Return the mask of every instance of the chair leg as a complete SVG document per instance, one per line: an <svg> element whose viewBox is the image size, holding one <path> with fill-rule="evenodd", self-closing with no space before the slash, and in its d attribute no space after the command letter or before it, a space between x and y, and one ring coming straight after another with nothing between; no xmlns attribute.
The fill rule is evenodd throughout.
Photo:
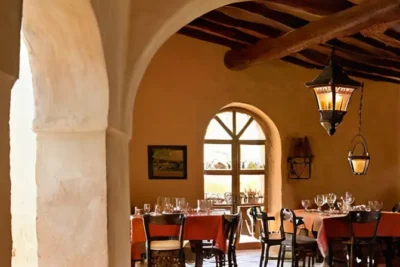
<svg viewBox="0 0 400 267"><path fill-rule="evenodd" d="M264 258L265 248L265 244L263 241L261 244L261 250L260 261L260 265L258 266L262 267L262 265Z"/></svg>
<svg viewBox="0 0 400 267"><path fill-rule="evenodd" d="M328 242L328 262L329 266L333 266L333 252L332 243L330 242ZM314 260L314 257L313 258Z"/></svg>
<svg viewBox="0 0 400 267"><path fill-rule="evenodd" d="M282 254L281 267L283 267L285 258L286 251L286 247L287 246L283 245L283 250Z"/></svg>
<svg viewBox="0 0 400 267"><path fill-rule="evenodd" d="M232 251L230 247L228 250L228 266L231 267L233 266L232 261Z"/></svg>
<svg viewBox="0 0 400 267"><path fill-rule="evenodd" d="M264 263L264 267L267 267L269 258L269 251L270 247L268 243L266 246L265 257Z"/></svg>
<svg viewBox="0 0 400 267"><path fill-rule="evenodd" d="M220 267L225 266L225 251L223 254L222 252L219 256L219 265Z"/></svg>
<svg viewBox="0 0 400 267"><path fill-rule="evenodd" d="M233 256L234 266L235 267L239 266L237 264L236 252L236 249L234 248L232 252L233 252Z"/></svg>
<svg viewBox="0 0 400 267"><path fill-rule="evenodd" d="M279 248L278 256L277 263L277 267L281 266L280 265L281 257L282 248L282 245L280 245Z"/></svg>

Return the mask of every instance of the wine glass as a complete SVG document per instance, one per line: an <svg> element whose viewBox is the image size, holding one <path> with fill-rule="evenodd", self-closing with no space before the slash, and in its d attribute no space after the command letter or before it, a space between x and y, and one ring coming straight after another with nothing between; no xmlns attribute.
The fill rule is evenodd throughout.
<svg viewBox="0 0 400 267"><path fill-rule="evenodd" d="M318 207L317 211L318 210L320 212L321 212L321 208L324 204L325 203L325 199L323 195L318 195L315 197L314 198L315 203Z"/></svg>
<svg viewBox="0 0 400 267"><path fill-rule="evenodd" d="M335 201L336 203L336 198L337 198L336 194L332 193L328 193L330 194L327 194L327 204L328 204L330 208L329 211L332 212L333 212L335 208L334 207Z"/></svg>
<svg viewBox="0 0 400 267"><path fill-rule="evenodd" d="M374 210L376 211L380 211L382 209L383 203L382 201L374 201Z"/></svg>
<svg viewBox="0 0 400 267"><path fill-rule="evenodd" d="M343 207L343 200L341 201L337 201L337 205L339 209L340 212L341 210L342 214L344 212Z"/></svg>
<svg viewBox="0 0 400 267"><path fill-rule="evenodd" d="M184 198L176 198L176 210L180 211L180 210L184 209L184 208L186 204L186 199Z"/></svg>
<svg viewBox="0 0 400 267"><path fill-rule="evenodd" d="M306 211L308 211L308 207L310 206L310 200L306 199L308 200L301 200L301 203L305 210Z"/></svg>
<svg viewBox="0 0 400 267"><path fill-rule="evenodd" d="M150 208L151 210L150 204L144 204L144 209L143 209L145 214L149 214L150 212Z"/></svg>
<svg viewBox="0 0 400 267"><path fill-rule="evenodd" d="M355 197L353 197L352 193L348 192L346 192L345 197L345 201L349 206L355 201Z"/></svg>

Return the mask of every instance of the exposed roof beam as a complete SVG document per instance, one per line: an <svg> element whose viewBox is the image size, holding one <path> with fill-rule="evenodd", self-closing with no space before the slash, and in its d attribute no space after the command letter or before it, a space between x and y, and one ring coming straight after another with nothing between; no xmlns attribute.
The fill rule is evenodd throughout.
<svg viewBox="0 0 400 267"><path fill-rule="evenodd" d="M275 6L280 5L284 8L289 7L292 9L300 10L305 12L322 16L330 15L334 13L339 12L355 5L350 2L345 0L305 0L307 1L301 0L302 1L296 0L263 0L271 7Z"/></svg>
<svg viewBox="0 0 400 267"><path fill-rule="evenodd" d="M221 45L233 49L242 48L246 46L248 44L235 40L229 39L223 36L219 36L212 33L206 32L200 29L190 28L186 26L187 27L181 28L178 32L178 33L183 35L201 40L212 43Z"/></svg>
<svg viewBox="0 0 400 267"><path fill-rule="evenodd" d="M276 39L263 39L256 44L242 49L228 51L225 56L225 65L230 69L243 69L252 65L261 63L268 60L281 58L304 49L310 46L323 43L334 38L351 35L371 26L375 24L393 21L397 19L400 11L400 0L371 0L361 4L332 15L310 23L297 30L288 33Z"/></svg>

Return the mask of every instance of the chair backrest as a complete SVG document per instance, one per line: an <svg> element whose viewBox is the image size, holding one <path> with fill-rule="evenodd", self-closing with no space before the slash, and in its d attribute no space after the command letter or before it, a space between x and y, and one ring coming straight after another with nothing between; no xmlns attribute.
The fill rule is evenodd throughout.
<svg viewBox="0 0 400 267"><path fill-rule="evenodd" d="M295 250L297 248L296 243L297 245L296 239L298 223L297 222L298 220L293 210L286 208L282 208L280 212L280 232L282 236L282 238L285 238L285 234L290 234L293 236L292 239L292 246ZM292 232L287 229L285 229L285 225L290 225L293 232Z"/></svg>
<svg viewBox="0 0 400 267"><path fill-rule="evenodd" d="M350 211L348 215L349 227L351 236L354 240L355 236L354 228L354 224L373 224L373 231L371 236L368 236L372 239L375 240L378 227L381 215L381 211Z"/></svg>
<svg viewBox="0 0 400 267"><path fill-rule="evenodd" d="M400 202L396 203L392 209L392 212L400 212Z"/></svg>
<svg viewBox="0 0 400 267"><path fill-rule="evenodd" d="M151 241L162 240L179 240L182 249L183 243L183 239L185 219L186 218L184 214L170 214L156 215L145 214L143 217L145 231L148 248ZM174 225L179 226L179 235L163 236L152 236L150 230L150 225Z"/></svg>
<svg viewBox="0 0 400 267"><path fill-rule="evenodd" d="M247 214L251 221L252 228L252 232L254 233L256 228L256 225L257 217L261 216L261 206L253 206L247 209Z"/></svg>
<svg viewBox="0 0 400 267"><path fill-rule="evenodd" d="M229 243L229 248L234 247L236 244L239 238L240 232L240 213L236 213L238 214L228 215L223 215L224 221L224 233Z"/></svg>
<svg viewBox="0 0 400 267"><path fill-rule="evenodd" d="M269 233L270 235L268 220L269 222L269 218L267 213L262 211L257 216L257 220L261 221L260 222L260 228L259 233L260 231L260 237L266 239L264 240L269 240ZM281 238L284 239L285 237L284 232L281 231L280 234L281 234Z"/></svg>

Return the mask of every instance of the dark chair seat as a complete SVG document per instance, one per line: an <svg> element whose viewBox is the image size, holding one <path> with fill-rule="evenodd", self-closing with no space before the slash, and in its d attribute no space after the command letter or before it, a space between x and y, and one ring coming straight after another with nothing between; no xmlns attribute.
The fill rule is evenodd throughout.
<svg viewBox="0 0 400 267"><path fill-rule="evenodd" d="M317 246L317 240L314 238L306 236L301 235L297 235L296 238L296 244L300 246ZM292 239L293 235L291 234L286 234L286 238L284 242L283 243L288 247L292 245Z"/></svg>

